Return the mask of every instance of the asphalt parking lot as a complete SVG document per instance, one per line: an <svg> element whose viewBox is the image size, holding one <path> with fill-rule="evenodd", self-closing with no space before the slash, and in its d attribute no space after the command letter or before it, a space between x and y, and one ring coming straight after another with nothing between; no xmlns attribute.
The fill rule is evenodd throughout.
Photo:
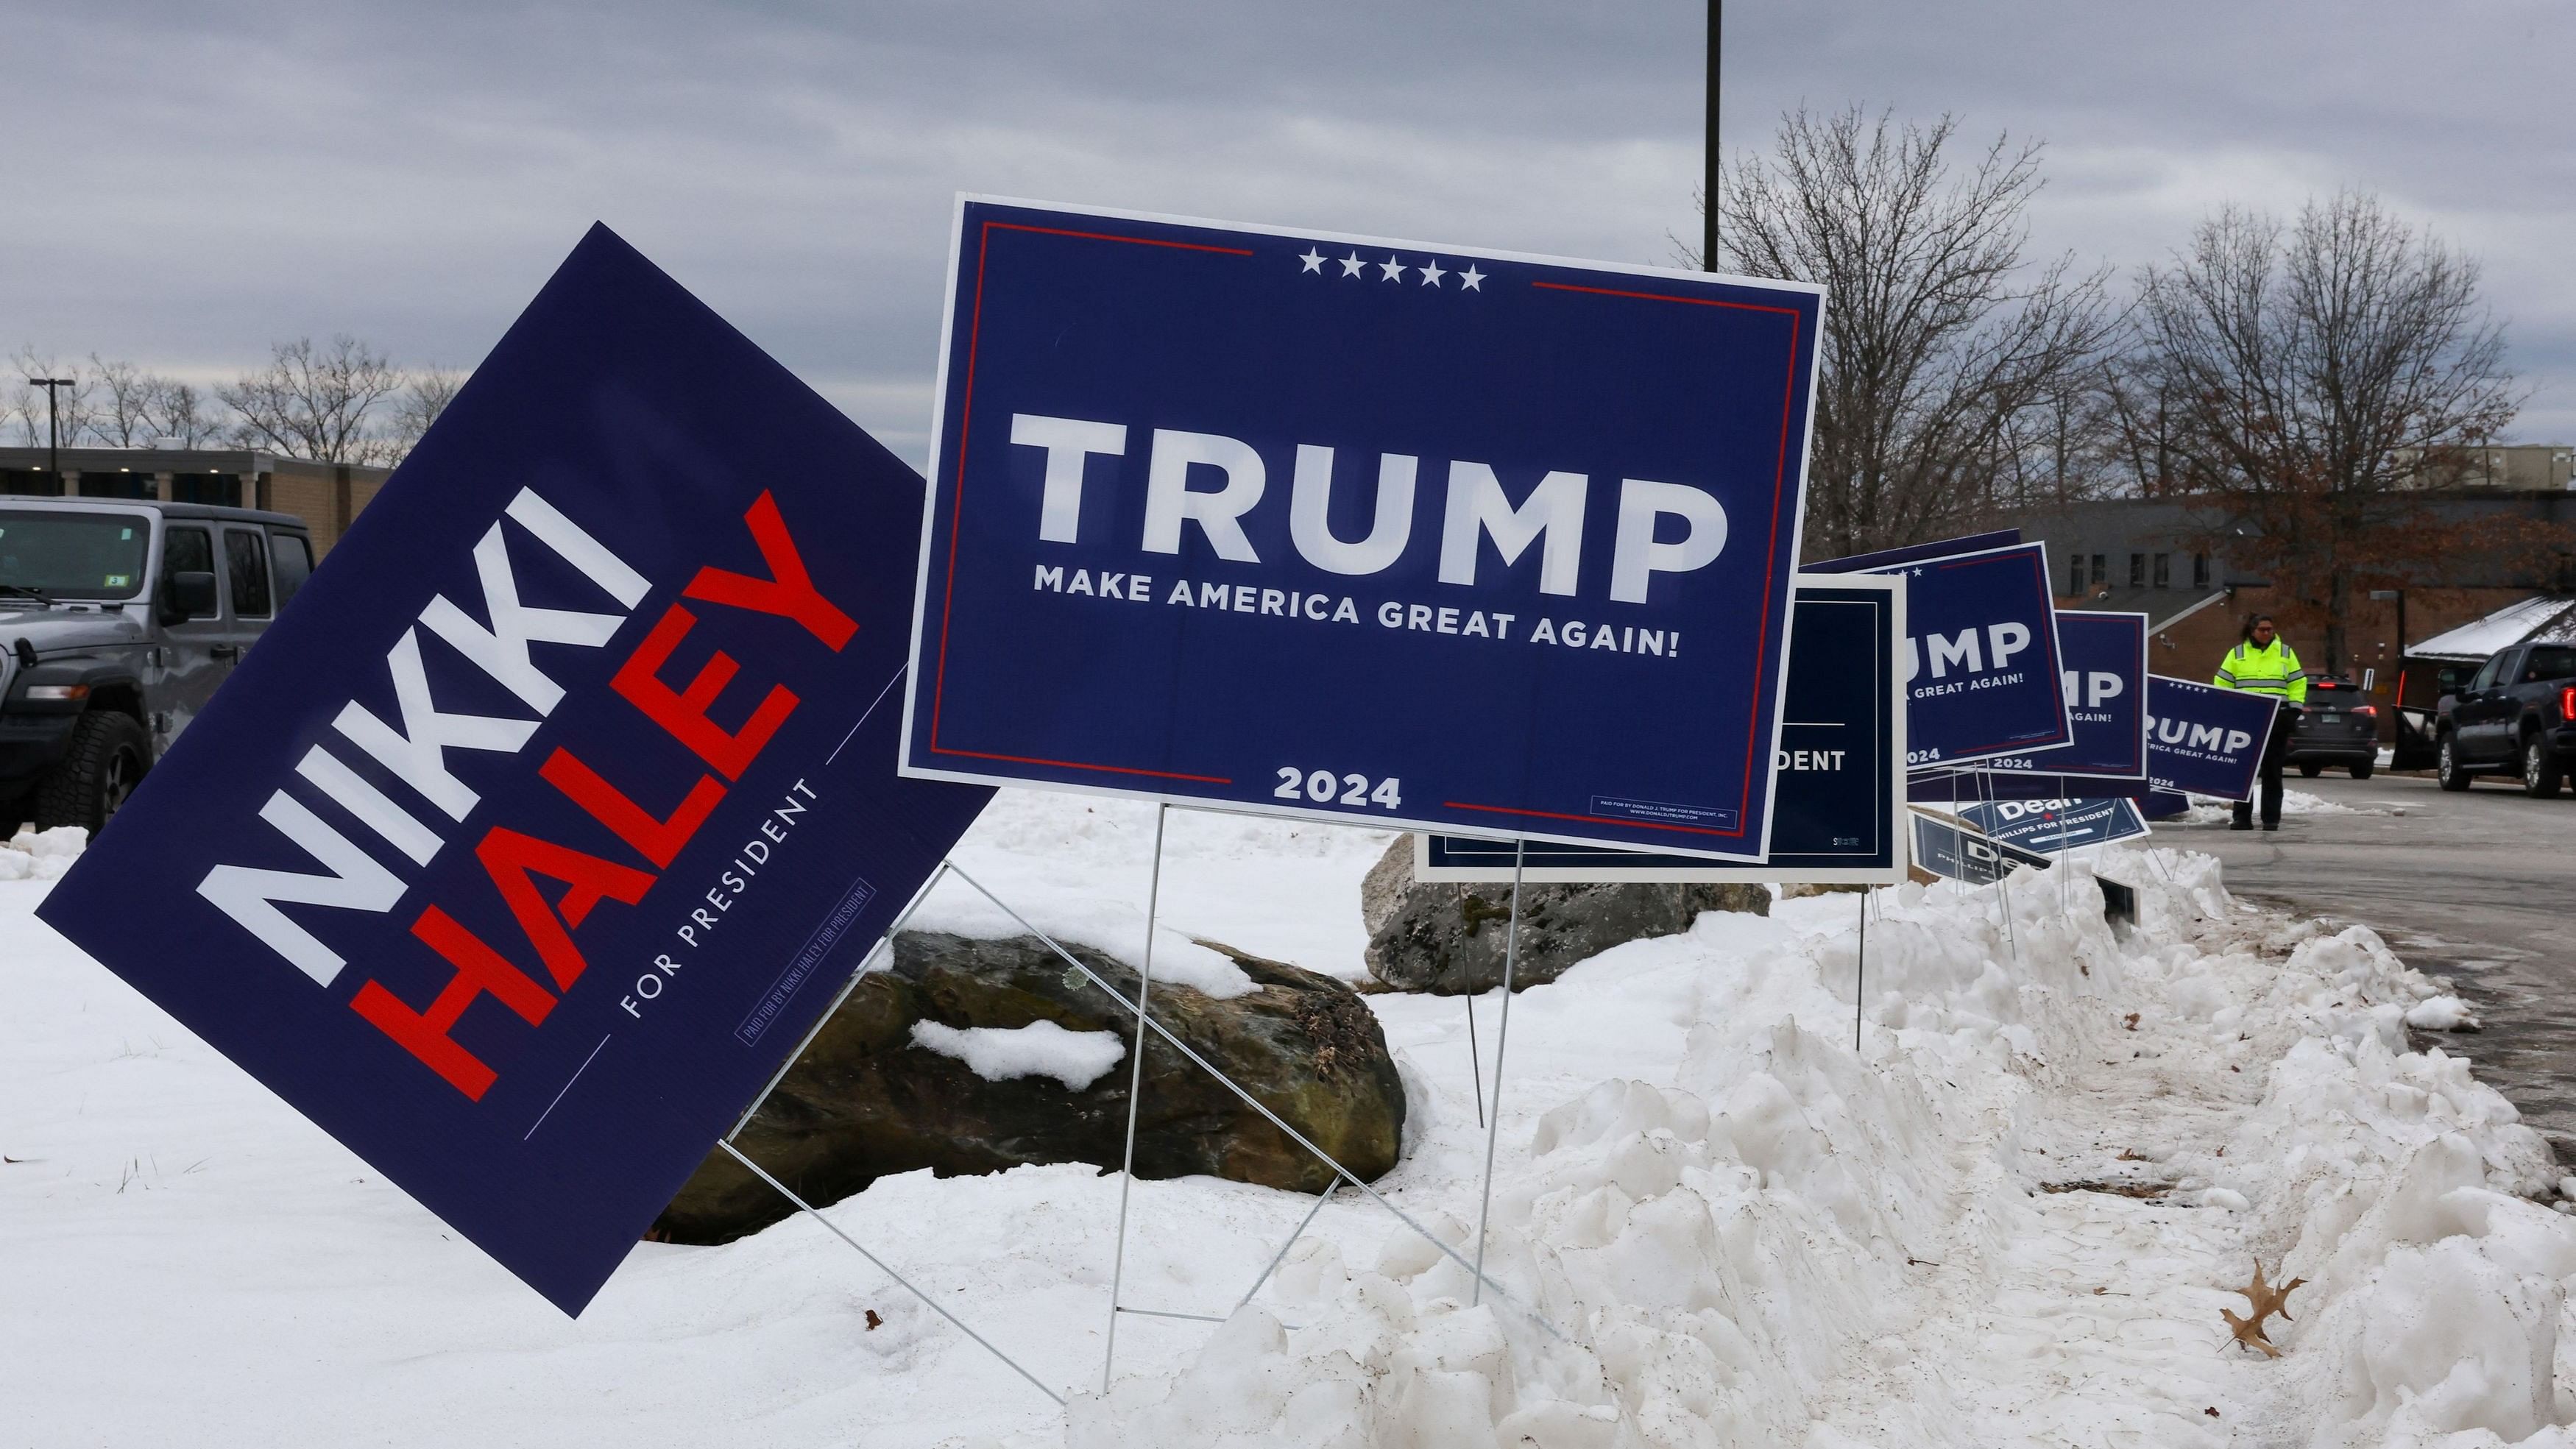
<svg viewBox="0 0 2576 1449"><path fill-rule="evenodd" d="M2286 783L2354 813L2286 814L2280 833L2232 833L2223 825L2157 826L2160 841L2214 853L2225 863L2227 885L2241 896L2376 928L2408 963L2434 975L2452 977L2484 1022L2480 1034L2419 1034L2418 1040L2475 1059L2481 1076L2504 1092L2554 1143L2562 1162L2576 1163L2576 941L2576 797L2530 800L2512 777L2482 777L2466 794L2443 794L2430 776L2380 774L2364 783L2337 771L2306 781L2293 770Z"/></svg>

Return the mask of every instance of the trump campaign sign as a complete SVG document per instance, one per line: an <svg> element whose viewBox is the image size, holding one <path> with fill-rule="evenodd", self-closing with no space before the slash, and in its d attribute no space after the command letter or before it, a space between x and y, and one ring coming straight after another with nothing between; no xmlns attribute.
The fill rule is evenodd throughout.
<svg viewBox="0 0 2576 1449"><path fill-rule="evenodd" d="M603 227L579 245L230 680L40 909L41 916L569 1313L586 1304L976 814L989 791L896 777L892 764L921 501L919 477Z"/></svg>
<svg viewBox="0 0 2576 1449"><path fill-rule="evenodd" d="M1766 841L1821 294L1806 286L1529 258L1502 252L968 199L959 208L902 760L908 775L1114 792L1329 819L1758 859Z"/></svg>
<svg viewBox="0 0 2576 1449"><path fill-rule="evenodd" d="M1964 792L2011 798L2097 797L2146 792L2148 616L2136 613L2058 611L2055 616L2061 653L2061 690L2072 736L2069 745L2039 754L2001 756L1979 763L1984 778ZM1915 800L1953 799L1955 775L1918 775L1911 787Z"/></svg>
<svg viewBox="0 0 2576 1449"><path fill-rule="evenodd" d="M1511 840L1417 834L1415 879L1428 882L1504 882L1520 876L1532 883L1789 881L1886 884L1906 880L1904 718L1895 671L1898 644L1905 637L1903 580L1838 575L1798 579L1793 607L1786 717L1773 764L1778 775L1770 853L1757 864L1731 864L1684 856L1546 842L1519 847Z"/></svg>
<svg viewBox="0 0 2576 1449"><path fill-rule="evenodd" d="M1900 573L1908 579L1909 635L1903 664L1909 711L1909 761L1919 770L2057 749L2071 742L2071 728L2060 688L2061 657L2043 542L1985 546L1992 534L1810 565L1813 573Z"/></svg>
<svg viewBox="0 0 2576 1449"><path fill-rule="evenodd" d="M2273 697L2158 675L2149 677L2149 771L2151 786L2162 791L2199 793L2229 800L2249 800L2259 775L2262 756L2278 706Z"/></svg>

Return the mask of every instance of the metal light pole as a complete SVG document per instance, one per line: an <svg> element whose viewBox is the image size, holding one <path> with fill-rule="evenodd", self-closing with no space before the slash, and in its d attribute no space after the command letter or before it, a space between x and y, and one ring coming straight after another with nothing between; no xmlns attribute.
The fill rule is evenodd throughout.
<svg viewBox="0 0 2576 1449"><path fill-rule="evenodd" d="M1718 271L1718 232L1720 164L1720 125L1722 0L1708 0L1704 161L1703 271Z"/></svg>
<svg viewBox="0 0 2576 1449"><path fill-rule="evenodd" d="M2394 601L2396 608L2396 643L2400 661L2405 657L2405 589L2382 589L2369 591L2368 597L2374 601Z"/></svg>
<svg viewBox="0 0 2576 1449"><path fill-rule="evenodd" d="M55 481L58 495L62 490L62 476L59 468L58 449L58 389L77 385L75 379L61 378L29 378L29 384L46 388L48 399L48 471Z"/></svg>
<svg viewBox="0 0 2576 1449"><path fill-rule="evenodd" d="M2370 597L2380 603L2395 599L2398 606L2398 681L2393 687L2393 702L2388 707L2388 716L2391 720L2391 732L2396 726L2396 713L2406 706L2406 589L2370 589Z"/></svg>

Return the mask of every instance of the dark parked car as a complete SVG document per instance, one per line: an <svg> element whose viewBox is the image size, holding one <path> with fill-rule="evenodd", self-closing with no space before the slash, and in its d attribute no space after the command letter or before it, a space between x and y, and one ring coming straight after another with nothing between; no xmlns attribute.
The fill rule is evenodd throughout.
<svg viewBox="0 0 2576 1449"><path fill-rule="evenodd" d="M2576 643L2522 643L2500 650L2453 696L2444 701L2436 724L2440 786L2447 790L2466 790L2476 774L2511 771L2521 777L2526 794L2544 798L2557 795L2576 756Z"/></svg>
<svg viewBox="0 0 2576 1449"><path fill-rule="evenodd" d="M0 806L6 822L101 828L311 573L313 555L303 521L280 513L144 500L0 498Z"/></svg>
<svg viewBox="0 0 2576 1449"><path fill-rule="evenodd" d="M2305 708L2293 721L2283 762L2296 766L2303 777L2314 778L2330 765L2347 768L2355 779L2371 778L2378 754L2378 710L2349 679L2321 676L2310 679Z"/></svg>

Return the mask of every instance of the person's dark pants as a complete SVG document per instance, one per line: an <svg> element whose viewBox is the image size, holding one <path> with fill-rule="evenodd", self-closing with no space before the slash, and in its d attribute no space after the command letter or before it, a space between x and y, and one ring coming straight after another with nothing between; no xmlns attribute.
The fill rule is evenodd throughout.
<svg viewBox="0 0 2576 1449"><path fill-rule="evenodd" d="M2280 821L2284 789L2283 778L2284 758L2296 712L2285 706L2277 711L2267 740L2260 767L2259 788L2262 825L2265 830L2276 830ZM2236 828L2250 828L2255 806L2254 801L2239 801L2233 806L2233 822Z"/></svg>

